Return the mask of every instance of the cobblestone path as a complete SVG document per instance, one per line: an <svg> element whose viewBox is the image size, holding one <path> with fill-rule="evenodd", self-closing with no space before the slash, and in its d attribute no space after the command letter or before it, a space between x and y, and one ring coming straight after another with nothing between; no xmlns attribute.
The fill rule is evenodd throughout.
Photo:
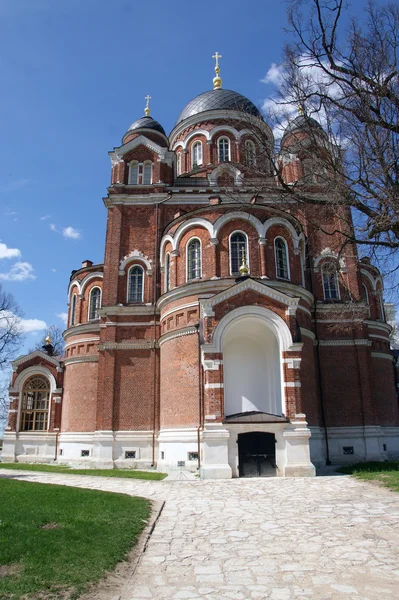
<svg viewBox="0 0 399 600"><path fill-rule="evenodd" d="M68 485L144 496L153 500L165 500L165 505L133 578L112 593L110 600L178 599L235 600L269 599L274 600L308 599L387 600L399 598L399 495L381 487L344 477L243 479L226 481L147 481L0 470L0 476L38 482Z"/></svg>

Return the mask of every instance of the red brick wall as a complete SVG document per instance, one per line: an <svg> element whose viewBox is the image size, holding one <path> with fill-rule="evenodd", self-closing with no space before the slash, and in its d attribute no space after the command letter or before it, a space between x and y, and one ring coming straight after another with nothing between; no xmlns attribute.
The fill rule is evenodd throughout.
<svg viewBox="0 0 399 600"><path fill-rule="evenodd" d="M96 415L97 395L98 373L98 362L89 363L83 362L81 363L67 365L65 371L61 426L62 432L87 432L96 430Z"/></svg>

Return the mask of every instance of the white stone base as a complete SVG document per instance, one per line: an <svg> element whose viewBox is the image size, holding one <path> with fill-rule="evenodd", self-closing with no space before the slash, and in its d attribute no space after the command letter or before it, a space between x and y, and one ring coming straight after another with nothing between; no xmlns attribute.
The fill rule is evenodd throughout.
<svg viewBox="0 0 399 600"><path fill-rule="evenodd" d="M198 459L190 460L190 453L199 453L198 442L198 430L195 428L180 429L164 429L159 432L158 441L157 467L159 471L176 471L182 469L195 473L198 469ZM185 464L184 468L177 465L183 461Z"/></svg>
<svg viewBox="0 0 399 600"><path fill-rule="evenodd" d="M6 431L3 438L3 449L1 455L2 462L41 463L49 463L55 461L56 453L56 433L40 432L33 433L31 432L20 432L18 433Z"/></svg>
<svg viewBox="0 0 399 600"><path fill-rule="evenodd" d="M399 459L399 427L387 427L367 426L365 427L333 427L327 429L329 451L331 464L339 465L372 460L381 461ZM326 455L325 432L323 428L317 427L310 427L312 435L310 442L310 450L312 462L319 467L326 465ZM348 453L352 447L354 453Z"/></svg>

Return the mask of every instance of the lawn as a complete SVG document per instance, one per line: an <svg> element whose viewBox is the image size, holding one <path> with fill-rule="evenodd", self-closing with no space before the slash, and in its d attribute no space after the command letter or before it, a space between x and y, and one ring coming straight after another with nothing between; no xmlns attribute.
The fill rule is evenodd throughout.
<svg viewBox="0 0 399 600"><path fill-rule="evenodd" d="M133 469L129 470L111 469L72 469L65 465L34 464L16 463L0 463L0 468L30 471L38 471L56 473L84 475L110 477L155 480L162 480L168 475L164 473L142 471Z"/></svg>
<svg viewBox="0 0 399 600"><path fill-rule="evenodd" d="M32 599L78 598L89 582L97 581L108 571L113 570L117 562L121 561L136 542L150 515L151 507L149 500L125 495L53 485L49 485L1 479L0 484L0 598L16 600L22 597Z"/></svg>
<svg viewBox="0 0 399 600"><path fill-rule="evenodd" d="M390 462L371 462L359 463L342 467L336 470L341 473L354 475L356 477L363 480L373 481L377 481L399 493L399 461L392 461Z"/></svg>

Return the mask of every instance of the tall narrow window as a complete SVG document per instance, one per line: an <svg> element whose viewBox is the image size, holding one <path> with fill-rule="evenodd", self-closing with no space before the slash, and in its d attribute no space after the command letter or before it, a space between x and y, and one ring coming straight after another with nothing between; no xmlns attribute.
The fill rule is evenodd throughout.
<svg viewBox="0 0 399 600"><path fill-rule="evenodd" d="M136 303L143 302L143 270L140 266L135 266L130 269L129 274L128 299L128 303Z"/></svg>
<svg viewBox="0 0 399 600"><path fill-rule="evenodd" d="M363 294L365 303L369 305L369 298L367 286L363 283L362 286L363 290Z"/></svg>
<svg viewBox="0 0 399 600"><path fill-rule="evenodd" d="M152 163L150 162L145 162L143 165L143 185L150 185L152 182Z"/></svg>
<svg viewBox="0 0 399 600"><path fill-rule="evenodd" d="M287 244L283 238L275 238L275 250L276 272L276 277L284 279L289 280L289 272L288 257Z"/></svg>
<svg viewBox="0 0 399 600"><path fill-rule="evenodd" d="M246 266L249 268L247 252L247 239L246 235L240 232L236 232L231 235L230 240L230 269L232 275L236 275L240 273L240 266L245 262Z"/></svg>
<svg viewBox="0 0 399 600"><path fill-rule="evenodd" d="M230 160L230 142L229 138L225 137L223 137L218 140L218 159L219 163L225 162L229 162Z"/></svg>
<svg viewBox="0 0 399 600"><path fill-rule="evenodd" d="M129 172L129 184L133 185L137 185L138 183L139 167L139 163L136 161L134 161L130 163Z"/></svg>
<svg viewBox="0 0 399 600"><path fill-rule="evenodd" d="M203 160L202 155L202 143L198 141L193 143L192 150L192 168L194 168L200 165L202 165Z"/></svg>
<svg viewBox="0 0 399 600"><path fill-rule="evenodd" d="M71 305L70 318L70 326L74 326L76 321L76 306L77 298L75 293L72 297Z"/></svg>
<svg viewBox="0 0 399 600"><path fill-rule="evenodd" d="M101 292L100 288L96 287L91 290L90 295L89 319L90 320L94 320L99 318L99 312L98 312L101 306Z"/></svg>
<svg viewBox="0 0 399 600"><path fill-rule="evenodd" d="M256 163L256 156L255 145L253 141L248 139L245 143L245 164L249 167L254 167Z"/></svg>
<svg viewBox="0 0 399 600"><path fill-rule="evenodd" d="M189 243L187 247L187 279L189 280L201 278L201 245L199 239L192 239Z"/></svg>
<svg viewBox="0 0 399 600"><path fill-rule="evenodd" d="M168 292L170 289L170 255L171 254L167 253L165 259L165 269L164 273L165 277L165 292Z"/></svg>
<svg viewBox="0 0 399 600"><path fill-rule="evenodd" d="M181 175L182 167L181 169L182 161L182 153L180 152L178 152L176 156L176 172L177 176Z"/></svg>
<svg viewBox="0 0 399 600"><path fill-rule="evenodd" d="M20 431L46 431L48 427L48 416L49 408L50 386L48 381L45 377L39 376L34 376L27 381L24 387L22 397Z"/></svg>
<svg viewBox="0 0 399 600"><path fill-rule="evenodd" d="M339 300L339 290L338 285L337 274L335 266L333 263L328 263L322 266L322 279L323 283L324 299L329 300Z"/></svg>

